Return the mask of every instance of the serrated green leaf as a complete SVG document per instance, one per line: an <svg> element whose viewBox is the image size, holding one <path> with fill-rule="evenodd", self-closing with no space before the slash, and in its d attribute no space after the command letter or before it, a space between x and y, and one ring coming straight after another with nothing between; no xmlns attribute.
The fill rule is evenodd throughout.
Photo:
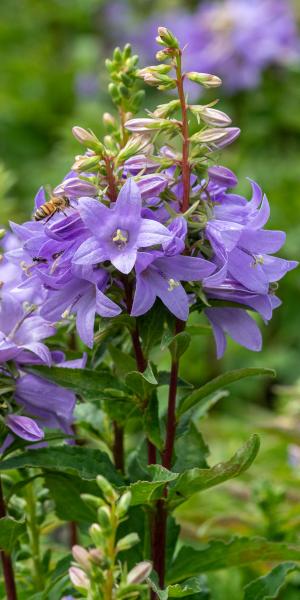
<svg viewBox="0 0 300 600"><path fill-rule="evenodd" d="M40 366L29 367L28 371L47 379L61 386L72 390L88 399L93 400L107 397L107 395L111 396L114 389L121 391L126 395L126 389L112 374L107 371L98 371L87 369L74 369L55 367L50 367Z"/></svg>
<svg viewBox="0 0 300 600"><path fill-rule="evenodd" d="M244 589L244 600L272 600L278 597L278 594L284 585L286 576L291 572L300 569L300 564L293 562L287 562L277 566L267 574L249 583Z"/></svg>
<svg viewBox="0 0 300 600"><path fill-rule="evenodd" d="M271 369L259 368L245 368L224 373L213 379L185 398L184 398L179 407L177 413L178 418L188 410L195 406L204 398L223 387L242 379L249 377L262 375L271 377L275 377L275 371Z"/></svg>
<svg viewBox="0 0 300 600"><path fill-rule="evenodd" d="M259 537L250 538L240 537L235 537L227 542L219 540L215 540L202 544L201 548L197 550L188 546L184 546L179 552L168 572L167 577L167 583L170 584L178 582L197 575L201 572L211 571L251 564L257 562L273 562L289 560L293 560L300 561L300 546L293 545L282 542L275 542Z"/></svg>
<svg viewBox="0 0 300 600"><path fill-rule="evenodd" d="M126 375L125 380L127 386L131 390L136 394L144 401L152 391L155 386L157 386L157 381L154 375L150 363L147 367L143 373L136 371L131 372Z"/></svg>
<svg viewBox="0 0 300 600"><path fill-rule="evenodd" d="M228 462L220 463L211 468L200 469L198 468L191 469L182 473L171 487L169 493L169 501L172 506L176 506L194 493L208 489L217 485L227 480L238 476L250 467L258 452L260 444L259 437L254 434L250 438L236 453Z"/></svg>
<svg viewBox="0 0 300 600"><path fill-rule="evenodd" d="M185 598L192 597L197 594L197 600L209 600L210 594L207 585L205 576L201 575L196 577L188 578L184 583L180 584L169 585L163 591L159 588L156 574L153 572L147 580L151 588L155 593L160 600L166 600L169 598Z"/></svg>
<svg viewBox="0 0 300 600"><path fill-rule="evenodd" d="M0 519L0 549L5 551L9 553L13 550L14 546L21 535L26 531L26 527L24 523L17 521L11 517L7 516Z"/></svg>
<svg viewBox="0 0 300 600"><path fill-rule="evenodd" d="M108 349L112 359L114 363L114 369L117 375L121 377L125 377L127 373L135 371L136 366L136 362L134 358L127 353L123 352L113 345L109 345Z"/></svg>
<svg viewBox="0 0 300 600"><path fill-rule="evenodd" d="M166 483L174 480L178 477L178 473L172 473L160 465L151 465L148 469L152 476L152 481L138 481L131 484L128 488L132 494L131 506L143 504L150 504L162 497Z"/></svg>
<svg viewBox="0 0 300 600"><path fill-rule="evenodd" d="M58 447L52 447L29 450L15 457L6 459L0 463L0 471L25 468L38 468L69 473L79 476L83 479L91 480L95 479L98 474L101 474L111 482L116 485L122 485L122 479L115 469L107 454L99 450L76 446L62 446Z"/></svg>
<svg viewBox="0 0 300 600"><path fill-rule="evenodd" d="M89 505L81 499L80 494L86 493L88 494L99 495L99 488L92 482L84 480L78 477L72 477L66 474L57 473L45 473L45 486L49 489L50 495L54 502L55 506L55 512L59 519L66 521L70 521L90 523L96 520L96 511Z"/></svg>
<svg viewBox="0 0 300 600"><path fill-rule="evenodd" d="M201 434L193 423L189 418L187 427L184 431L183 434L176 438L175 447L176 460L173 466L174 473L175 472L181 473L187 469L191 469L195 467L203 469L208 467L206 459L209 453L209 449L205 443Z"/></svg>

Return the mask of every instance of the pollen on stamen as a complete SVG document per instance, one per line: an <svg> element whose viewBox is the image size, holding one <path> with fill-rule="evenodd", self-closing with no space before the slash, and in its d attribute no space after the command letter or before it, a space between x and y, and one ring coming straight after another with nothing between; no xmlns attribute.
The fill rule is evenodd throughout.
<svg viewBox="0 0 300 600"><path fill-rule="evenodd" d="M264 263L264 259L262 255L257 255L254 259L253 266L256 267L258 265L263 265Z"/></svg>
<svg viewBox="0 0 300 600"><path fill-rule="evenodd" d="M171 277L168 281L169 284L168 291L172 292L170 291L172 291L181 284L179 282L172 278Z"/></svg>
<svg viewBox="0 0 300 600"><path fill-rule="evenodd" d="M128 232L125 230L120 229L118 228L115 232L112 238L112 241L120 248L124 247L128 241Z"/></svg>

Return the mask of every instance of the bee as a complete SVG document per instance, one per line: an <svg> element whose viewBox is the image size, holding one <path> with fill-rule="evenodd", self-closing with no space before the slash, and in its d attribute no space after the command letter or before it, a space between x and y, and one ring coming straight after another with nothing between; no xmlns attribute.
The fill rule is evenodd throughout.
<svg viewBox="0 0 300 600"><path fill-rule="evenodd" d="M47 218L47 222L52 218L55 213L62 212L65 214L63 210L70 207L70 201L64 196L52 196L49 200L39 207L35 212L32 218L36 221L40 221Z"/></svg>

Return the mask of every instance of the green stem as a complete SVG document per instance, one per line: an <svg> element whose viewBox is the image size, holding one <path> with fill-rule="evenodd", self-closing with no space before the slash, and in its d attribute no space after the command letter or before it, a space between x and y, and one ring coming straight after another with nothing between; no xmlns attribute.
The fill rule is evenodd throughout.
<svg viewBox="0 0 300 600"><path fill-rule="evenodd" d="M108 559L110 564L106 574L106 580L104 588L104 600L113 600L114 584L114 572L116 556L116 551L115 547L116 543L116 533L118 525L118 521L117 517L115 513L115 506L111 504L111 521L112 531L107 542L106 550Z"/></svg>
<svg viewBox="0 0 300 600"><path fill-rule="evenodd" d="M40 552L40 529L37 521L36 508L36 499L34 491L34 483L28 483L26 491L27 513L27 524L31 551L34 571L33 576L36 591L43 591L44 587L44 579L42 571L41 557Z"/></svg>

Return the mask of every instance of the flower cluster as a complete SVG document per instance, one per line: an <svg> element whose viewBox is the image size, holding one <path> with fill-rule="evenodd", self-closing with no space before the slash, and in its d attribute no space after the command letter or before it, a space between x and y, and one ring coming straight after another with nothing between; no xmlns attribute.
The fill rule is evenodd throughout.
<svg viewBox="0 0 300 600"><path fill-rule="evenodd" d="M0 323L1 338L0 345L1 375L12 393L5 409L5 424L16 434L30 441L43 439L42 425L70 433L75 399L73 392L63 390L28 372L28 366L35 364L81 367L85 359L67 362L61 352L51 351L43 341L54 334L56 326L76 323L78 335L88 348L94 347L95 318L114 319L124 312L135 318L147 314L158 299L183 326L192 309L204 312L212 326L219 358L224 354L227 334L243 346L256 351L261 348L261 334L256 321L248 314L248 310L258 313L267 322L280 302L275 294L277 283L297 263L272 256L284 245L284 232L265 229L270 213L269 203L257 184L252 181L252 197L250 201L231 190L237 186L237 178L229 169L212 164L213 153L234 141L240 133L226 114L210 105L187 105L183 86L185 79L206 87L215 87L221 84L219 77L205 73L188 72L183 75L181 69L182 52L174 35L165 28L159 28L158 42L162 48L158 54L161 64L135 72L136 61L126 46L122 54L118 48L108 68L113 71L113 94L122 112L126 68L130 71L129 84L132 90L137 76L162 90L178 87L179 99L160 106L146 118L134 118L126 112L123 116L121 133L110 114L104 117L112 131L103 143L91 132L75 126L73 133L86 152L75 159L72 169L55 189L48 201L43 187L36 194L34 219L20 225L11 223L13 234L5 235L0 273L2 284ZM160 145L155 141L161 132L173 139L183 140L182 153L171 145ZM198 130L190 136L187 113L198 123ZM179 108L182 114L181 121L173 117ZM12 414L16 404L23 413Z"/></svg>
<svg viewBox="0 0 300 600"><path fill-rule="evenodd" d="M135 28L135 32L131 32L140 53L146 61L152 60L156 50L152 42L159 22L163 21L165 25L177 34L185 47L185 69L216 73L223 79L225 88L230 92L257 87L263 71L270 65L285 65L299 60L299 42L296 21L291 4L286 0L227 0L221 1L215 0L200 4L193 14L180 8L148 19L144 26ZM117 2L110 7L108 16L115 25L118 20L121 9ZM124 14L121 27L124 31ZM126 12L123 5L122 13Z"/></svg>

